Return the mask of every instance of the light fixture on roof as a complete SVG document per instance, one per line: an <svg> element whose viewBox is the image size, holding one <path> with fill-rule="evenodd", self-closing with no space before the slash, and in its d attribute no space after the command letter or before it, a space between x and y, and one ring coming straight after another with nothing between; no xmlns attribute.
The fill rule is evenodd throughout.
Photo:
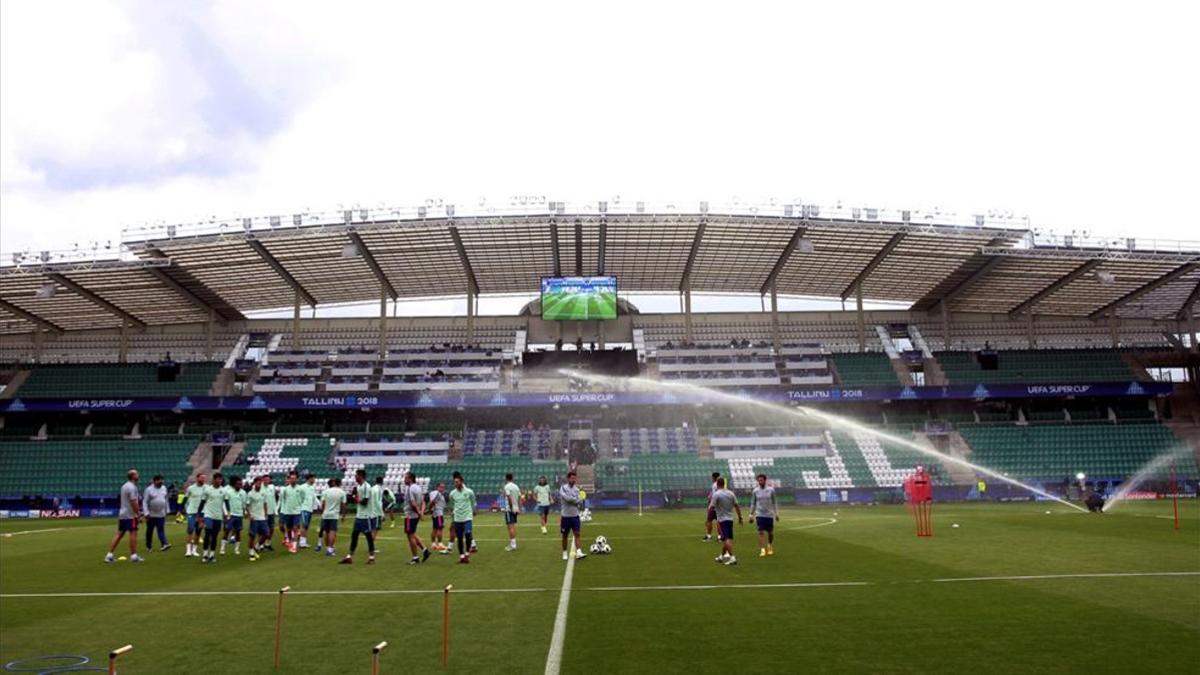
<svg viewBox="0 0 1200 675"><path fill-rule="evenodd" d="M342 247L341 257L347 259L359 257L359 250L356 244L352 243L348 243Z"/></svg>
<svg viewBox="0 0 1200 675"><path fill-rule="evenodd" d="M353 212L351 209L343 209L343 215L344 223L349 224L352 222Z"/></svg>
<svg viewBox="0 0 1200 675"><path fill-rule="evenodd" d="M365 208L359 209L360 220L365 221L369 219L369 211Z"/></svg>
<svg viewBox="0 0 1200 675"><path fill-rule="evenodd" d="M802 205L802 212L805 218L814 218L819 217L820 213L820 208L816 205Z"/></svg>
<svg viewBox="0 0 1200 675"><path fill-rule="evenodd" d="M983 227L985 224L985 217L978 214L974 216L975 225L978 227Z"/></svg>
<svg viewBox="0 0 1200 675"><path fill-rule="evenodd" d="M607 213L607 206L608 206L606 201L600 201L598 204L598 209L600 213Z"/></svg>
<svg viewBox="0 0 1200 675"><path fill-rule="evenodd" d="M42 263L47 263L50 261L51 255L49 251L42 251L39 256Z"/></svg>
<svg viewBox="0 0 1200 675"><path fill-rule="evenodd" d="M784 206L784 217L793 217L793 205L788 204Z"/></svg>
<svg viewBox="0 0 1200 675"><path fill-rule="evenodd" d="M1136 238L1126 238L1125 242L1126 244L1126 249L1129 251L1134 251L1136 248Z"/></svg>
<svg viewBox="0 0 1200 675"><path fill-rule="evenodd" d="M636 213L645 213L645 203L639 200L636 204Z"/></svg>
<svg viewBox="0 0 1200 675"><path fill-rule="evenodd" d="M709 203L706 201L701 201L699 205L699 209L701 214L707 214L709 210Z"/></svg>
<svg viewBox="0 0 1200 675"><path fill-rule="evenodd" d="M57 285L53 283L46 283L39 287L35 292L35 298L40 299L51 299L56 293L57 289Z"/></svg>
<svg viewBox="0 0 1200 675"><path fill-rule="evenodd" d="M270 216L269 221L270 226L273 228L279 227L281 223L281 218L278 216Z"/></svg>
<svg viewBox="0 0 1200 675"><path fill-rule="evenodd" d="M303 214L294 214L292 220L294 226L299 228L302 224L303 220Z"/></svg>
<svg viewBox="0 0 1200 675"><path fill-rule="evenodd" d="M1098 270L1095 275L1102 286L1110 286L1114 285L1116 279L1114 274L1110 272L1102 270Z"/></svg>
<svg viewBox="0 0 1200 675"><path fill-rule="evenodd" d="M448 218L453 218L455 214L455 205L451 204L445 204L446 214Z"/></svg>
<svg viewBox="0 0 1200 675"><path fill-rule="evenodd" d="M797 250L802 253L812 253L814 250L814 244L812 240L807 238L801 238L797 243Z"/></svg>
<svg viewBox="0 0 1200 675"><path fill-rule="evenodd" d="M901 220L906 223L911 221L911 211L907 210L901 210Z"/></svg>
<svg viewBox="0 0 1200 675"><path fill-rule="evenodd" d="M176 235L176 225L172 224L166 226L166 229L168 238L174 238Z"/></svg>
<svg viewBox="0 0 1200 675"><path fill-rule="evenodd" d="M424 205L417 208L418 217L422 219L426 218L427 214L427 209Z"/></svg>
<svg viewBox="0 0 1200 675"><path fill-rule="evenodd" d="M242 224L244 231L249 232L252 228L252 219L248 217L242 219Z"/></svg>

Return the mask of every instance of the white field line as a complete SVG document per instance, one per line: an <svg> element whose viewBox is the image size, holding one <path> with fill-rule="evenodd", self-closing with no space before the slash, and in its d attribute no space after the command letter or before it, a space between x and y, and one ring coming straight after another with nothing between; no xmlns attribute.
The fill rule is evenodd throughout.
<svg viewBox="0 0 1200 675"><path fill-rule="evenodd" d="M79 528L46 528L44 529L29 530L5 533L2 535L6 538L16 536L50 532L63 531L69 529L81 529Z"/></svg>
<svg viewBox="0 0 1200 675"><path fill-rule="evenodd" d="M1131 572L963 577L885 581L852 581L790 582L749 584L610 586L577 588L572 590L582 592L620 592L702 590L860 587L902 584L972 582L1139 578L1162 577L1199 577L1200 571L1165 571L1161 572ZM33 598L147 597L236 596L278 596L278 590L257 591L174 591L106 592L20 593L0 594L0 599ZM341 595L434 595L444 593L443 589L364 590L290 590L289 595L334 596ZM456 588L455 593L488 594L529 593L547 593L555 589L541 587L520 588ZM570 586L565 584L559 598L569 597ZM565 634L565 605L560 601L560 609L564 615L563 624ZM573 569L574 557L568 564L568 569ZM568 575L564 575L564 581L568 581ZM556 628L559 619L556 613Z"/></svg>
<svg viewBox="0 0 1200 675"><path fill-rule="evenodd" d="M962 577L940 578L929 580L935 583L970 582L1005 581L1048 580L1142 577L1200 576L1200 572L1130 572L1126 573L1089 573L1067 574L992 576L988 577Z"/></svg>
<svg viewBox="0 0 1200 675"><path fill-rule="evenodd" d="M570 553L565 570L562 586L556 611L552 635L545 668L544 675L558 675L560 671L566 632L567 620L574 566L576 559L574 555Z"/></svg>
<svg viewBox="0 0 1200 675"><path fill-rule="evenodd" d="M633 540L688 539L701 539L701 534L668 534L666 535L642 535L622 536L610 538L610 543L618 543L622 541ZM788 518L788 522L799 520L818 520L822 522L790 527L777 525L775 530L796 531L828 526L838 523L837 518L809 517ZM519 536L519 542L534 542L543 541L551 543L560 544L560 540L556 537L537 535L535 536ZM488 538L475 538L474 541L487 542L508 542L507 538L492 539ZM387 536L383 537L376 537L376 540L392 540L407 541L407 538ZM753 523L747 521L748 531L752 530ZM551 534L555 534L552 530Z"/></svg>

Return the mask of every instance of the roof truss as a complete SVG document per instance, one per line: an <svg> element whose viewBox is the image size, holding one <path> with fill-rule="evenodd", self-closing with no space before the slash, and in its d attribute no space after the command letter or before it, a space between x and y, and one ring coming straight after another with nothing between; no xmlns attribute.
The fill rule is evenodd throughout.
<svg viewBox="0 0 1200 675"><path fill-rule="evenodd" d="M477 296L480 291L478 283L460 234L456 226L450 225L449 230L457 252L465 271L471 293Z"/></svg>
<svg viewBox="0 0 1200 675"><path fill-rule="evenodd" d="M1083 276L1104 262L1101 260L1089 260L1036 293L1009 311L1009 316L1015 316L1027 311L1032 312L1033 308L1041 301L1068 284Z"/></svg>
<svg viewBox="0 0 1200 675"><path fill-rule="evenodd" d="M143 327L147 324L140 319L77 283L58 273L49 273L46 277L63 286L101 308L128 323L138 327Z"/></svg>
<svg viewBox="0 0 1200 675"><path fill-rule="evenodd" d="M1177 314L1177 319L1182 320L1186 319L1189 308L1195 304L1200 297L1200 283L1197 283L1196 287L1191 292Z"/></svg>
<svg viewBox="0 0 1200 675"><path fill-rule="evenodd" d="M1153 280L1117 299L1103 306L1089 314L1089 318L1097 319L1125 304L1190 272L1200 266L1200 263L1187 263L1158 278Z"/></svg>
<svg viewBox="0 0 1200 675"><path fill-rule="evenodd" d="M702 220L697 227L685 265L681 279L679 290L683 292L690 289L691 283L691 272L703 239L706 227L706 222Z"/></svg>
<svg viewBox="0 0 1200 675"><path fill-rule="evenodd" d="M388 296L394 300L398 298L399 295L376 260L370 249L357 232L352 231L347 234L358 251L379 281L381 286Z"/></svg>
<svg viewBox="0 0 1200 675"><path fill-rule="evenodd" d="M806 226L802 225L797 227L793 234L762 285L760 289L760 295L765 295L771 288L781 271L787 263L795 250L804 236L807 230Z"/></svg>
<svg viewBox="0 0 1200 675"><path fill-rule="evenodd" d="M0 308L14 315L41 327L57 333L61 333L65 331L55 324L40 317L6 301L0 299Z"/></svg>
<svg viewBox="0 0 1200 675"><path fill-rule="evenodd" d="M549 224L554 272L555 276L562 276L561 254L558 227L557 221L552 219Z"/></svg>
<svg viewBox="0 0 1200 675"><path fill-rule="evenodd" d="M314 307L318 304L316 299L301 285L265 247L261 242L248 238L247 242L250 246L277 274L283 280L310 306Z"/></svg>
<svg viewBox="0 0 1200 675"><path fill-rule="evenodd" d="M870 275L891 253L901 242L906 237L906 232L897 232L887 242L847 287L841 292L841 298L844 302L851 295L860 284L867 279Z"/></svg>
<svg viewBox="0 0 1200 675"><path fill-rule="evenodd" d="M598 247L597 270L598 275L605 275L605 262L607 235L607 219L601 219L598 232Z"/></svg>

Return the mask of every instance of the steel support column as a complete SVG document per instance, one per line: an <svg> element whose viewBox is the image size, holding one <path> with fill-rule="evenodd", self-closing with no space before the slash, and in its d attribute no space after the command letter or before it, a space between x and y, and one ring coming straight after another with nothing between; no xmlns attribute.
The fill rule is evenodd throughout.
<svg viewBox="0 0 1200 675"><path fill-rule="evenodd" d="M690 342L693 341L693 331L691 305L691 294L690 287L683 292L684 312L685 340Z"/></svg>
<svg viewBox="0 0 1200 675"><path fill-rule="evenodd" d="M302 295L298 289L294 289L294 305L291 344L291 350L299 350L301 347L301 333L300 328Z"/></svg>
<svg viewBox="0 0 1200 675"><path fill-rule="evenodd" d="M119 346L118 363L126 363L128 355L128 321L123 318L121 320Z"/></svg>
<svg viewBox="0 0 1200 675"><path fill-rule="evenodd" d="M770 290L771 308L771 323L772 339L773 345L777 358L781 358L781 351L782 345L779 325L778 306L777 284L773 282Z"/></svg>
<svg viewBox="0 0 1200 675"><path fill-rule="evenodd" d="M856 305L857 333L860 353L865 352L866 343L865 320L863 308L863 295L861 283L856 286L855 293Z"/></svg>
<svg viewBox="0 0 1200 675"><path fill-rule="evenodd" d="M387 302L389 298L389 292L387 287L381 284L381 297L380 301L378 357L381 362L386 356L387 350L387 324L388 320L387 309Z"/></svg>

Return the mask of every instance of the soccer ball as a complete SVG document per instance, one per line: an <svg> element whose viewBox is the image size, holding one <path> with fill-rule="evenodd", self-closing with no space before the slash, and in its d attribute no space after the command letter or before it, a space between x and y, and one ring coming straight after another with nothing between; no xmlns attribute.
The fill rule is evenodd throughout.
<svg viewBox="0 0 1200 675"><path fill-rule="evenodd" d="M590 509L584 508L580 515L581 522L592 522L592 513Z"/></svg>
<svg viewBox="0 0 1200 675"><path fill-rule="evenodd" d="M602 535L595 538L595 544L602 547L607 545L607 539Z"/></svg>

